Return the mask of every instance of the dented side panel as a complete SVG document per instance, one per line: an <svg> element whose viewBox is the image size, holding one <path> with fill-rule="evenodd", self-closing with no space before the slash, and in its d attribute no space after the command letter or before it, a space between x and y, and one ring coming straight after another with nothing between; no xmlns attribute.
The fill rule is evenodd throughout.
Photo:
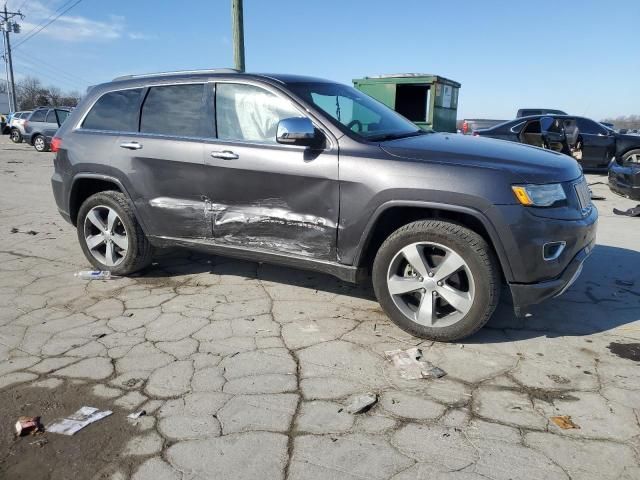
<svg viewBox="0 0 640 480"><path fill-rule="evenodd" d="M205 145L205 162L207 173L206 197L210 202L213 237L216 243L227 245L238 245L278 252L284 252L327 260L336 260L336 231L339 211L338 160L337 150L313 151L300 147L273 145L254 146L237 143L211 141ZM239 156L236 160L225 160L211 157L210 152L229 149Z"/></svg>
<svg viewBox="0 0 640 480"><path fill-rule="evenodd" d="M204 168L202 160L202 142L197 140L158 138L146 135L124 135L119 138L115 148L119 151L113 166L125 174L120 176L127 179L132 188L130 192L147 234L155 236L171 236L187 238L209 238L211 234L211 220L206 211L206 202L202 194L204 187ZM136 141L143 146L138 150L130 150L118 148L121 143Z"/></svg>

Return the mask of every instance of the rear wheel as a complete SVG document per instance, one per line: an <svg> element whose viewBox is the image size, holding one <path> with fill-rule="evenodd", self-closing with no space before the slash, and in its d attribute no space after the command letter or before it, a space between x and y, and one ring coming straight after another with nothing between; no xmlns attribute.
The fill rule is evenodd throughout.
<svg viewBox="0 0 640 480"><path fill-rule="evenodd" d="M77 232L79 241L86 258L99 270L107 270L117 275L127 275L135 272L149 265L152 259L152 249L124 194L114 191L105 191L90 196L80 207L77 220Z"/></svg>
<svg viewBox="0 0 640 480"><path fill-rule="evenodd" d="M404 330L419 337L442 341L452 341L471 335L484 326L491 316L499 300L499 273L497 263L490 247L484 239L476 233L460 225L442 221L428 220L411 223L394 232L381 246L375 258L373 269L373 286L379 302L391 320Z"/></svg>
<svg viewBox="0 0 640 480"><path fill-rule="evenodd" d="M10 138L13 143L21 143L23 140L22 136L19 130L15 128L11 130L10 134Z"/></svg>
<svg viewBox="0 0 640 480"><path fill-rule="evenodd" d="M41 135L37 135L33 140L33 145L36 151L40 152L44 152L48 150L48 146L47 146L45 138Z"/></svg>

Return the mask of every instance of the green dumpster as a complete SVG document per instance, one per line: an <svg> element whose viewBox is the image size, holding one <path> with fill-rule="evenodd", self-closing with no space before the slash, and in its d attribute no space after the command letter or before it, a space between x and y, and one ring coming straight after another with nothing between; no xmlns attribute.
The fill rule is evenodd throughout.
<svg viewBox="0 0 640 480"><path fill-rule="evenodd" d="M456 127L458 98L460 83L436 75L408 73L373 76L353 80L354 86L361 91L390 107L423 129L431 129L438 131L456 133Z"/></svg>

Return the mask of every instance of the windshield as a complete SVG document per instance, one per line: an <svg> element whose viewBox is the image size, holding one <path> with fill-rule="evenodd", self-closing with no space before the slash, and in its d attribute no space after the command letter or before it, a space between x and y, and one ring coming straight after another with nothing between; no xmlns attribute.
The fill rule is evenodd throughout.
<svg viewBox="0 0 640 480"><path fill-rule="evenodd" d="M298 83L290 85L291 90L305 101L313 104L325 113L341 126L349 130L357 136L371 141L386 140L421 134L425 132L409 121L381 103L354 88L339 84L329 83Z"/></svg>

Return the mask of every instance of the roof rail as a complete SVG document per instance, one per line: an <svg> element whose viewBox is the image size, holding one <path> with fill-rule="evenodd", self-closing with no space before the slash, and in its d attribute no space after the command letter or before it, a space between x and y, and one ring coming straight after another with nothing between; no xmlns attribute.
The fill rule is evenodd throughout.
<svg viewBox="0 0 640 480"><path fill-rule="evenodd" d="M218 73L242 73L238 70L233 68L219 68L215 69L191 70L174 71L153 73L134 75L127 75L116 77L111 81L118 81L131 79L151 77L162 76L167 76L183 74L203 73L205 74L209 73L213 74Z"/></svg>

